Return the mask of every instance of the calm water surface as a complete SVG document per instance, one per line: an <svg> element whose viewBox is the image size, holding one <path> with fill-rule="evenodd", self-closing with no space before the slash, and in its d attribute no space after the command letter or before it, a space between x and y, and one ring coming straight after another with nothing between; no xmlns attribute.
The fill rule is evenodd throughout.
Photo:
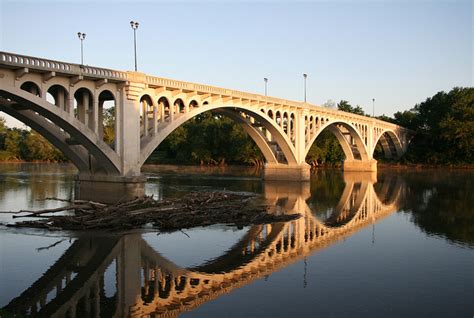
<svg viewBox="0 0 474 318"><path fill-rule="evenodd" d="M413 172L381 171L376 174L367 173L343 174L338 171L315 172L310 183L270 183L259 180L254 169L216 169L184 167L147 167L148 182L145 191L159 198L181 196L190 191L228 190L258 193L258 199L271 207L272 213L300 213L303 217L291 222L238 228L224 224L169 233L143 230L124 233L76 233L6 228L5 224L13 222L9 213L0 215L0 316L83 317L345 317L473 317L474 313L474 182L473 173L432 170ZM40 200L48 197L72 198L74 194L74 168L66 165L4 164L0 166L0 210L36 209L60 206L60 202Z"/></svg>

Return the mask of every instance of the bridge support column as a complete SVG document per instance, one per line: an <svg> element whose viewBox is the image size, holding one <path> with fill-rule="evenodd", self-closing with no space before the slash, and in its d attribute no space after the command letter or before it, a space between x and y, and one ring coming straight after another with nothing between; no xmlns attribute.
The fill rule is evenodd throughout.
<svg viewBox="0 0 474 318"><path fill-rule="evenodd" d="M125 201L134 199L145 194L144 190L145 186L146 178L142 176L129 177L100 175L82 174L76 175L75 190L75 199L88 200L107 203L114 203L118 201Z"/></svg>
<svg viewBox="0 0 474 318"><path fill-rule="evenodd" d="M343 166L343 170L346 171L377 171L377 161L373 159L369 160L365 160L367 161L359 160L345 160Z"/></svg>
<svg viewBox="0 0 474 318"><path fill-rule="evenodd" d="M274 164L269 164L267 163L264 168L263 177L266 180L292 181L310 181L310 166L306 163L299 165Z"/></svg>

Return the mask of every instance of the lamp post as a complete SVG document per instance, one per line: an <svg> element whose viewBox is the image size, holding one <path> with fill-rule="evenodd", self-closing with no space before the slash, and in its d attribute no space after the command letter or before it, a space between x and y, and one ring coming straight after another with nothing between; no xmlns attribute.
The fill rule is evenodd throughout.
<svg viewBox="0 0 474 318"><path fill-rule="evenodd" d="M85 39L86 35L87 34L79 32L77 33L79 40L80 38L81 44L81 65L83 65L83 40Z"/></svg>
<svg viewBox="0 0 474 318"><path fill-rule="evenodd" d="M304 80L304 100L305 104L307 100L306 91L306 84L307 76L309 76L305 73L303 74Z"/></svg>
<svg viewBox="0 0 474 318"><path fill-rule="evenodd" d="M130 24L134 32L134 48L135 66L135 71L137 71L137 56L136 39L136 30L138 29L139 23L134 21L130 21Z"/></svg>
<svg viewBox="0 0 474 318"><path fill-rule="evenodd" d="M265 87L265 96L267 96L267 88L268 78L265 77L264 79Z"/></svg>
<svg viewBox="0 0 474 318"><path fill-rule="evenodd" d="M374 113L375 115L375 105L374 107L375 103L375 98L372 99L373 103L373 117L375 117Z"/></svg>

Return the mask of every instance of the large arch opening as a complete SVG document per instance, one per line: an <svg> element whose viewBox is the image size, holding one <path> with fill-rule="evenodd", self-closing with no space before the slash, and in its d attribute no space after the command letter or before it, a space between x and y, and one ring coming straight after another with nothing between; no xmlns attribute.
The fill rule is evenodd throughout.
<svg viewBox="0 0 474 318"><path fill-rule="evenodd" d="M156 135L152 138L142 139L141 147L140 164L160 161L163 157L163 153L160 154L164 146L155 151L165 138L176 130L175 135L181 134L180 142L186 139L182 126L188 121L195 123L200 121L203 116L217 119L223 117L230 117L232 121L237 122L256 144L257 148L263 156L264 161L253 146L243 142L247 147L238 152L241 154L237 157L244 159L249 164L256 164L260 165L264 163L277 164L297 164L295 152L288 135L282 133L281 128L275 121L268 117L266 113L255 110L247 106L243 106L223 105L219 104L211 107L199 107L178 116L172 116L173 125L163 125L159 127ZM211 132L203 136L192 145L198 149L191 153L195 161L190 163L215 164L224 164L229 161L219 157L217 161L202 145L203 140L215 140L212 148L216 149L216 140L220 140L220 135L213 139ZM233 131L236 135L231 136L225 140L225 147L231 147L236 145L230 141L232 137L240 136L238 132ZM202 114L207 111L210 111L210 115ZM198 136L200 132L196 132L193 136ZM180 147L180 153L186 148ZM249 152L256 154L249 156ZM151 155L152 159L146 161ZM178 162L184 160L181 157ZM175 147L175 142L171 144ZM228 133L232 132L230 128ZM174 154L179 155L176 151Z"/></svg>
<svg viewBox="0 0 474 318"><path fill-rule="evenodd" d="M231 119L225 112L213 111L206 111L192 118L182 125L178 127L164 139L147 160L147 163L182 164L221 165L232 164L261 165L264 161L264 156L256 144L242 127L242 122L238 123L235 119L235 117Z"/></svg>
<svg viewBox="0 0 474 318"><path fill-rule="evenodd" d="M397 159L403 154L399 140L393 132L389 131L384 131L380 136L375 146L373 155L374 159L379 160L390 160Z"/></svg>
<svg viewBox="0 0 474 318"><path fill-rule="evenodd" d="M313 136L306 147L306 161L313 166L326 165L340 166L346 160L352 161L357 160L368 160L368 155L365 144L361 137L358 133L355 128L348 124L343 122L332 122L319 133ZM321 124L328 121L328 119L322 119Z"/></svg>

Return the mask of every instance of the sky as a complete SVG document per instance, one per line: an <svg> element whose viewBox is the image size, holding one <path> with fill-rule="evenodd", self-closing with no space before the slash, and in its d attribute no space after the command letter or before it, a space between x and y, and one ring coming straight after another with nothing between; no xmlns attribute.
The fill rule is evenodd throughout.
<svg viewBox="0 0 474 318"><path fill-rule="evenodd" d="M76 32L86 32L84 43L84 64L120 70L134 70L132 19L140 23L137 33L138 70L151 75L206 84L260 94L264 93L264 77L268 78L268 95L298 101L303 100L303 73L307 73L307 101L317 105L332 101L348 100L351 105L359 105L368 113L372 113L372 99L375 98L375 115L391 115L395 112L407 110L439 91L448 91L456 86L473 87L473 63L474 42L473 1L446 0L442 1L385 1L381 0L363 1L167 1L44 1L0 0L0 50L75 63L80 63L80 42Z"/></svg>

